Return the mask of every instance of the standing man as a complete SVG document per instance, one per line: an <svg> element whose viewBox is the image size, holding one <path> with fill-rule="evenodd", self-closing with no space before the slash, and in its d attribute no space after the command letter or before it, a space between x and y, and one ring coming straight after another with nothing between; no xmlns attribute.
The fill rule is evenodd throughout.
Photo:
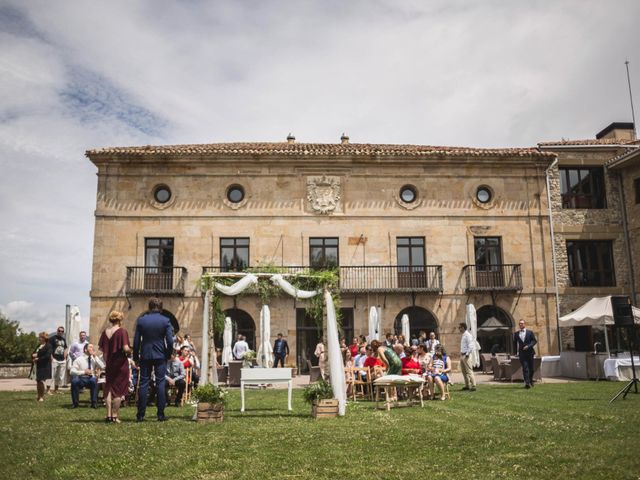
<svg viewBox="0 0 640 480"><path fill-rule="evenodd" d="M522 366L525 385L526 390L533 387L534 361L534 347L538 341L533 333L533 332L525 328L525 322L522 318L519 322L519 331L514 333L513 339L514 341L514 348L520 360Z"/></svg>
<svg viewBox="0 0 640 480"><path fill-rule="evenodd" d="M237 338L237 342L234 344L232 352L233 356L236 360L242 360L245 354L249 349L249 347L243 335L239 334Z"/></svg>
<svg viewBox="0 0 640 480"><path fill-rule="evenodd" d="M54 385L54 392L58 394L60 386L65 384L66 365L66 361L68 353L68 346L64 335L65 331L63 326L58 326L56 334L50 337L49 341L51 345L52 357L52 374Z"/></svg>
<svg viewBox="0 0 640 480"><path fill-rule="evenodd" d="M440 340L437 340L435 332L431 331L430 334L429 338L426 342L427 351L433 355L435 352L436 346L440 344Z"/></svg>
<svg viewBox="0 0 640 480"><path fill-rule="evenodd" d="M79 334L79 340L72 343L69 349L69 354L72 362L74 361L83 354L85 346L88 344L87 335L85 331L81 331Z"/></svg>
<svg viewBox="0 0 640 480"><path fill-rule="evenodd" d="M91 408L97 408L97 389L98 391L96 369L105 369L105 365L102 360L95 356L94 351L94 346L88 342L84 348L84 355L80 355L73 363L71 369L71 388L72 408L77 408L79 404L79 392L81 388L88 388L90 392L91 402Z"/></svg>
<svg viewBox="0 0 640 480"><path fill-rule="evenodd" d="M149 302L149 311L138 319L135 332L133 351L133 360L140 365L140 380L137 419L141 423L144 419L148 397L148 389L152 370L156 380L157 402L157 421L163 421L167 420L164 414L166 403L166 382L167 362L171 357L173 350L173 330L169 319L161 313L162 309L162 302L157 298L151 298Z"/></svg>
<svg viewBox="0 0 640 480"><path fill-rule="evenodd" d="M465 385L462 390L476 391L476 382L472 367L470 363L470 355L474 347L474 341L472 335L467 329L466 323L462 322L459 325L459 330L462 334L460 352L460 363L461 371L464 377Z"/></svg>
<svg viewBox="0 0 640 480"><path fill-rule="evenodd" d="M283 337L282 333L278 333L275 341L273 350L274 354L274 368L278 368L278 362L280 362L281 367L284 367L286 358L289 354L289 347L287 341Z"/></svg>

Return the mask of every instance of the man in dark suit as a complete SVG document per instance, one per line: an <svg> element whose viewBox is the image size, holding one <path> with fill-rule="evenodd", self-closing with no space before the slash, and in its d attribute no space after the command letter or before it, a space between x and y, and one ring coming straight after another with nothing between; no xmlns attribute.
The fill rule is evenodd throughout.
<svg viewBox="0 0 640 480"><path fill-rule="evenodd" d="M281 367L285 367L285 360L289 353L289 347L287 341L283 337L282 333L278 333L275 341L273 350L274 354L274 368L277 368L279 362Z"/></svg>
<svg viewBox="0 0 640 480"><path fill-rule="evenodd" d="M137 416L137 421L141 423L144 419L148 397L149 382L152 370L155 376L157 396L157 415L158 421L166 420L164 413L166 402L166 380L167 362L171 357L173 350L173 330L169 319L162 314L162 302L156 298L151 298L149 302L149 312L143 315L138 319L135 332L133 351L133 360L140 365L140 379Z"/></svg>
<svg viewBox="0 0 640 480"><path fill-rule="evenodd" d="M525 325L525 321L521 319L519 322L519 331L515 332L513 337L514 343L514 348L520 360L522 366L525 385L527 389L533 387L534 361L534 346L536 345L537 341L535 336L531 330L526 329Z"/></svg>

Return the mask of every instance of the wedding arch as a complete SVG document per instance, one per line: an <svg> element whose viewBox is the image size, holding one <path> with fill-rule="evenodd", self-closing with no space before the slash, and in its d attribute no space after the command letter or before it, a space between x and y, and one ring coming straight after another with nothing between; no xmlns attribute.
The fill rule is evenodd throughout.
<svg viewBox="0 0 640 480"><path fill-rule="evenodd" d="M213 368L210 376L208 371L209 363L209 341L212 336L210 330L210 312L213 299L217 299L217 293L227 296L236 296L248 289L257 287L260 281L268 281L279 290L298 300L310 300L322 295L327 321L327 348L333 394L339 403L339 415L344 415L346 408L346 386L343 361L339 343L338 326L334 302L329 283L322 281L323 275L312 272L303 274L259 273L224 272L204 274L200 283L204 295L201 372L201 384L211 382L218 385L217 369ZM303 290L288 281L285 277L303 278L312 280L319 279L317 290ZM270 339L261 335L261 344L268 343ZM221 280L225 281L239 279L233 283L226 285ZM266 306L265 298L261 295L263 299L263 313Z"/></svg>

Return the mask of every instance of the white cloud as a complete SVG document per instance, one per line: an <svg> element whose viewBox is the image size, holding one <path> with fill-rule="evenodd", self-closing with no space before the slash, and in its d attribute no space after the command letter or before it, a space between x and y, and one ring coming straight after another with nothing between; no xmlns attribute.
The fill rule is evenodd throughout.
<svg viewBox="0 0 640 480"><path fill-rule="evenodd" d="M77 303L88 318L96 170L83 155L86 149L103 146L224 141L282 141L290 131L301 141L337 142L342 131L350 135L352 142L405 143L482 146L528 146L544 140L591 137L610 122L630 119L624 60L630 59L636 98L640 98L640 52L636 46L640 2L628 0L613 4L594 0L554 2L381 1L165 2L150 1L67 2L5 0L0 6L0 234L0 302L8 307L19 300L32 306L15 311L30 325L55 328L67 303Z"/></svg>

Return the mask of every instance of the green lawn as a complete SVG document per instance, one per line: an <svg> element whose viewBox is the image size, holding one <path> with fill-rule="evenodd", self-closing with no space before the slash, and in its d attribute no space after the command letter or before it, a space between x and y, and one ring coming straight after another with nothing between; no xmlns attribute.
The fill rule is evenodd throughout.
<svg viewBox="0 0 640 480"><path fill-rule="evenodd" d="M294 391L294 413L286 414L286 390L247 391L247 413L239 414L239 392L233 390L223 425L200 425L190 420L194 408L168 408L169 423L153 422L155 409L151 406L146 423L136 425L134 408L124 408L122 425L103 424L104 409L69 409L69 395L50 396L43 405L35 402L35 392L0 392L0 471L5 479L52 478L176 478L182 480L212 478L232 479L255 478L373 478L377 480L396 478L428 479L435 478L534 478L542 480L596 478L619 479L640 479L640 393L608 405L609 398L622 387L622 383L582 382L566 384L542 384L527 392L521 385L482 386L474 393L460 392L457 384L453 389L451 402L426 402L424 410L418 407L379 411L366 401L349 405L345 418L316 420L310 417L310 407L302 402L300 390Z"/></svg>

